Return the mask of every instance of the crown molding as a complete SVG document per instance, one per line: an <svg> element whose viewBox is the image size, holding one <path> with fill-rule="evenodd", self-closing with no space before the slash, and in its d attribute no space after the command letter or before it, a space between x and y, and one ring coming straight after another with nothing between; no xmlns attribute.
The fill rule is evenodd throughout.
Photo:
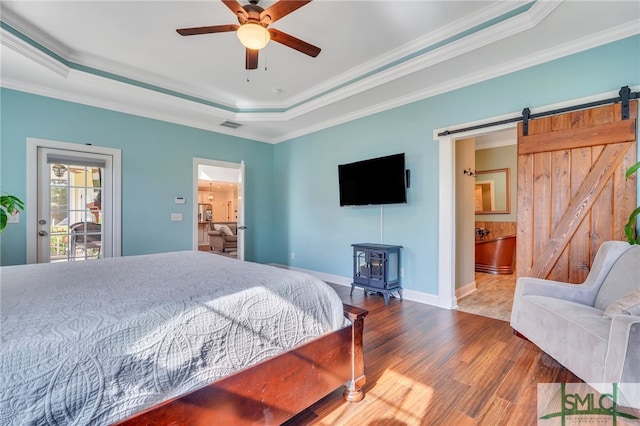
<svg viewBox="0 0 640 426"><path fill-rule="evenodd" d="M55 58L28 43L17 36L2 28L0 30L0 44L28 59L43 66L49 70L65 78L68 76L70 70L68 66Z"/></svg>
<svg viewBox="0 0 640 426"><path fill-rule="evenodd" d="M303 130L287 133L276 139L273 143L278 143L293 139L311 133L371 115L412 103L501 76L560 58L575 53L590 49L640 33L640 19L617 27L545 50L535 55L529 55L522 59L511 61L495 67L488 68L481 72L475 72L471 74L412 94L391 99L385 101L337 118L320 122Z"/></svg>
<svg viewBox="0 0 640 426"><path fill-rule="evenodd" d="M146 71L120 63L113 62L92 54L87 54L79 55L75 54L68 58L73 67L79 69L87 68L96 74L109 74L114 76L123 81L132 81L132 85L145 86L153 86L157 88L157 91L168 93L175 93L175 97L180 97L205 104L214 104L229 111L238 111L237 106L233 103L218 100L211 96L203 95L203 89L194 86L184 82L162 76L155 73Z"/></svg>
<svg viewBox="0 0 640 426"><path fill-rule="evenodd" d="M24 21L11 12L3 16L2 20L32 41L31 51L42 47L42 54L46 56L46 50L50 50L64 61L68 67L104 75L105 78L113 78L129 82L133 85L154 86L160 91L175 93L177 97L192 98L192 101L213 104L240 113L247 121L273 119L273 112L292 111L284 120L304 114L312 110L368 89L377 84L381 84L402 77L397 73L403 70L388 66L398 61L413 62L410 57L421 51L483 25L493 19L505 16L530 3L524 0L495 3L470 16L460 19L452 24L424 36L388 54L370 61L342 75L316 86L289 99L276 102L224 102L202 95L202 90L152 73L146 73L132 67L103 60L96 55L82 55L64 46L32 25ZM518 14L527 15L539 2L532 7ZM372 74L379 77L372 79L365 77ZM369 84L362 84L363 76ZM344 92L343 88L354 88ZM272 108L278 111L264 111ZM335 96L336 92L345 94ZM433 65L427 62L423 66ZM416 62L418 70L420 62ZM325 102L317 101L325 98ZM556 2L541 2L552 4ZM407 73L414 72L408 69Z"/></svg>
<svg viewBox="0 0 640 426"><path fill-rule="evenodd" d="M1 20L26 37L37 43L42 47L60 58L66 59L73 55L73 51L69 48L48 35L38 28L18 16L13 12L5 7L1 11Z"/></svg>
<svg viewBox="0 0 640 426"><path fill-rule="evenodd" d="M249 128L229 129L219 125L226 120L235 120L234 114L214 107L178 98L165 94L142 88L134 87L125 83L106 79L92 74L71 69L67 80L73 88L56 88L48 86L41 86L3 78L1 82L4 88L25 92L33 94L137 116L177 124L264 143L276 143L272 140L257 132L252 132Z"/></svg>
<svg viewBox="0 0 640 426"><path fill-rule="evenodd" d="M2 44L67 79L66 87L77 85L73 90L37 86L3 79L2 86L8 88L183 125L266 143L279 143L363 117L381 112L464 87L618 40L640 33L640 19L532 54L457 78L407 95L391 98L341 116L317 122L310 126L274 137L269 137L252 130L250 126L233 130L218 126L224 120L239 121L244 123L259 122L285 122L313 112L318 109L341 101L412 73L429 67L522 31L535 27L559 5L557 1L539 1L526 11L449 43L431 51L341 87L334 86L330 92L294 106L284 111L262 112L246 112L230 110L209 105L192 98L176 96L169 90L163 92L150 87L144 87L85 71L82 67L76 69L3 28L0 32ZM431 47L436 37L445 37L448 33L444 30L438 35L431 34L419 42ZM51 52L64 58L73 56L57 44ZM370 62L384 63L392 56ZM407 45L406 50L416 52L415 47ZM5 21L13 27L14 21L10 18ZM15 28L18 32L22 24L17 23ZM469 23L460 22L460 28ZM330 84L336 84L337 79L333 79ZM485 23L485 18L477 18ZM95 96L100 93L106 96Z"/></svg>
<svg viewBox="0 0 640 426"><path fill-rule="evenodd" d="M332 91L315 99L303 103L284 112L281 117L268 112L264 113L238 113L238 119L246 121L286 121L309 113L315 110L332 104L411 74L503 39L536 26L561 3L549 1L536 4L524 14L516 16L463 38L445 45L432 51L350 84L338 90Z"/></svg>
<svg viewBox="0 0 640 426"><path fill-rule="evenodd" d="M498 16L504 15L529 3L529 0L495 3L470 16L465 17L448 25L431 32L393 51L370 60L339 75L285 100L274 102L256 102L246 101L237 103L238 109L267 109L271 108L288 109L314 98L324 95L338 87L342 87L360 79L364 76L377 72L391 64L404 59L418 52L426 49L480 25Z"/></svg>
<svg viewBox="0 0 640 426"><path fill-rule="evenodd" d="M92 95L24 84L3 79L2 86L8 88L131 114L174 123L271 144L276 144L374 114L415 102L539 64L638 34L640 30L640 21L634 21L605 31L548 49L539 53L478 72L408 95L387 100L329 120L325 120L299 130L283 134L279 137L271 138L245 128L241 130L231 130L212 123L211 114L227 119L234 121L247 121L243 113L233 113L141 88L136 88L143 98L142 103L149 106L134 106L121 100L131 95L131 86L124 83L114 82L114 86L102 89L114 94L113 98L120 101L98 98ZM94 87L107 85L104 78L73 70L70 77L73 81L83 74L88 83ZM253 114L253 121L259 118L265 121L285 121L289 119L285 113ZM206 120L194 118L192 113L209 114ZM182 112L176 114L176 109Z"/></svg>

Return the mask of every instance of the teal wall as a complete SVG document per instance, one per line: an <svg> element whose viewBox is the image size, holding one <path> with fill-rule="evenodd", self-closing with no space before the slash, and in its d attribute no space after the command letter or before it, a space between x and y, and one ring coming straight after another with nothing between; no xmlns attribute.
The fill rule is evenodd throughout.
<svg viewBox="0 0 640 426"><path fill-rule="evenodd" d="M191 248L191 202L183 207L184 222L169 222L169 212L177 210L172 197L191 194L192 156L238 162L244 159L247 165L246 205L247 237L247 259L262 262L273 262L344 277L351 276L351 243L380 241L381 207L339 207L337 164L405 151L412 174L407 204L384 206L383 211L383 239L385 243L403 245L404 288L437 294L438 260L438 145L433 139L434 129L521 111L525 107L538 107L619 89L623 85L640 88L640 35L617 42L307 135L274 146L187 127L9 90L1 91L0 190L25 197L25 139L31 137L122 148L123 174L123 255ZM2 264L24 263L25 257L25 226L24 222L9 227L0 237Z"/></svg>
<svg viewBox="0 0 640 426"><path fill-rule="evenodd" d="M337 173L338 164L405 151L411 175L411 186L408 192L408 205L384 206L383 243L403 245L404 288L436 294L438 286L438 145L433 139L434 129L521 111L525 107L534 108L619 89L626 85L638 87L640 83L640 35L447 93L301 137L276 145L274 155L274 183L280 189L276 194L275 214L278 239L278 262L348 278L352 273L352 242L380 242L380 207L339 207Z"/></svg>
<svg viewBox="0 0 640 426"><path fill-rule="evenodd" d="M192 245L193 185L193 157L199 157L234 162L246 161L245 217L248 228L245 237L247 259L262 262L272 262L271 242L274 238L272 227L272 196L273 146L258 142L155 120L6 89L0 92L1 111L0 126L0 191L26 198L26 139L29 137L116 148L122 151L122 254L129 255L191 249ZM24 214L19 225L9 225L0 236L0 260L2 265L20 264L26 262L26 225ZM182 212L183 222L170 222L170 212ZM174 198L177 194L187 197L186 205L175 205Z"/></svg>

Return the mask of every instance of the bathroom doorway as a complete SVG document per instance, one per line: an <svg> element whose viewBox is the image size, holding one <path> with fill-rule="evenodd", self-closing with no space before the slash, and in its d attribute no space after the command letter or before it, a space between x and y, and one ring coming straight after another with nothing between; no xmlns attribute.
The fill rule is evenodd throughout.
<svg viewBox="0 0 640 426"><path fill-rule="evenodd" d="M236 163L200 158L194 158L193 213L193 249L244 260L245 251L244 200L244 162Z"/></svg>
<svg viewBox="0 0 640 426"><path fill-rule="evenodd" d="M467 131L454 134L446 132L442 129L436 129L433 136L438 144L439 186L438 198L439 222L438 250L439 256L438 279L438 306L449 309L456 309L458 305L458 298L465 291L456 288L458 247L461 243L460 238L467 239L463 246L469 251L466 264L471 270L472 282L474 279L474 196L474 180L467 180L471 187L469 202L471 207L467 209L472 214L464 226L471 230L458 229L457 214L463 207L452 194L456 194L459 181L469 178L468 173L475 173L475 153L471 157L474 164L461 167L456 162L456 147L459 141L505 131L515 133L516 125L512 123L506 123L487 128L478 127ZM469 127L476 126L482 123L462 123L460 127ZM495 121L496 116L485 122ZM515 189L512 196L517 197ZM475 152L475 139L473 148Z"/></svg>
<svg viewBox="0 0 640 426"><path fill-rule="evenodd" d="M515 287L515 278L512 261L504 265L495 263L499 257L493 255L498 251L492 250L491 262L478 255L478 250L491 246L495 243L500 247L507 247L504 241L510 237L511 255L508 259L514 259L515 242L517 169L517 130L513 127L500 130L486 130L482 133L455 140L454 172L456 197L455 202L455 286L454 293L458 310L508 321ZM495 192L492 196L492 204L496 207L489 209L477 209L475 196L477 187L488 182L494 183ZM501 172L504 183L497 178L497 172ZM483 231L480 235L477 230Z"/></svg>

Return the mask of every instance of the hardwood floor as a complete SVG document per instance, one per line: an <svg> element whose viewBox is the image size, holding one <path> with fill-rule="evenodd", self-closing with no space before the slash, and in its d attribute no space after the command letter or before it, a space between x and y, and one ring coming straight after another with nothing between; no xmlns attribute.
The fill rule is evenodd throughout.
<svg viewBox="0 0 640 426"><path fill-rule="evenodd" d="M370 310L365 322L364 346L367 381L365 399L359 403L345 403L340 388L289 421L285 425L391 425L535 425L537 421L537 383L580 382L575 376L531 343L514 335L507 322L453 310L447 310L405 300L392 299L387 307L380 295L366 295L360 290L355 291L353 297L349 296L350 287L334 286L344 302Z"/></svg>

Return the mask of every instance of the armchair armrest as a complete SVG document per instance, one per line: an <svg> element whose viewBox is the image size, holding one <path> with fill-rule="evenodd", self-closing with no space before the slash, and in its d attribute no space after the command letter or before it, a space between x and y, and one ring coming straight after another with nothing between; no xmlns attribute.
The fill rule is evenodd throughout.
<svg viewBox="0 0 640 426"><path fill-rule="evenodd" d="M218 230L209 230L208 233L208 235L213 236L221 236L222 234L222 232Z"/></svg>
<svg viewBox="0 0 640 426"><path fill-rule="evenodd" d="M512 327L518 332L518 318L521 309L520 307L521 301L524 296L531 295L543 296L570 301L590 306L594 305L599 286L584 284L572 284L556 281L530 277L521 277L517 279L515 292L513 302L510 322Z"/></svg>
<svg viewBox="0 0 640 426"><path fill-rule="evenodd" d="M583 304L593 306L599 287L585 284L571 284L557 281L528 277L521 277L517 280L514 300L527 295L537 295L557 298Z"/></svg>
<svg viewBox="0 0 640 426"><path fill-rule="evenodd" d="M640 383L640 316L624 315L615 315L612 319L609 337L609 341L605 363L603 382L612 383Z"/></svg>

